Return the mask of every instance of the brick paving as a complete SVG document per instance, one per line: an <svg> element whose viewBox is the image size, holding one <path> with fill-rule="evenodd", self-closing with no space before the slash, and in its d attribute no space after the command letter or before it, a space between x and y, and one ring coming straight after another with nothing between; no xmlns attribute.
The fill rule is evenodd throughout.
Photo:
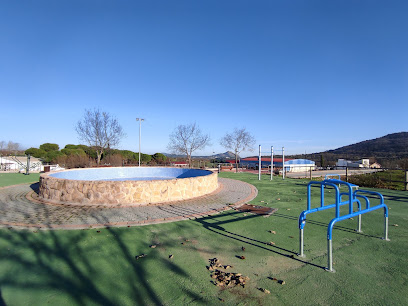
<svg viewBox="0 0 408 306"><path fill-rule="evenodd" d="M96 205L88 206L82 205L48 204L38 201L37 190L39 184L24 184L0 188L0 227L47 229L77 229L107 227L116 227L135 226L158 223L171 222L188 219L193 219L218 213L225 210L238 207L255 198L258 190L253 186L247 183L231 179L219 178L220 188L212 194L193 199L157 205L138 206L122 205L115 206L109 205Z"/></svg>

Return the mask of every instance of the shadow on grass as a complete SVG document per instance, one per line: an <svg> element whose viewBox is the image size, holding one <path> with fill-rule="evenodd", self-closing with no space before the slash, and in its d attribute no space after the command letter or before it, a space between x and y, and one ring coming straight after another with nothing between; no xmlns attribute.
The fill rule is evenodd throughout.
<svg viewBox="0 0 408 306"><path fill-rule="evenodd" d="M234 220L218 221L217 220L221 216L210 216L202 218L196 219L194 220L199 223L206 229L212 232L248 245L254 246L269 252L285 257L289 258L307 265L310 265L318 268L325 269L325 267L314 264L303 260L297 256L297 252L292 251L275 245L271 245L264 241L259 240L245 236L229 231L222 227L223 224L256 218L260 218L262 216L254 215L245 216L233 219ZM234 212L228 216L241 214L241 212Z"/></svg>
<svg viewBox="0 0 408 306"><path fill-rule="evenodd" d="M57 294L66 303L82 305L92 304L105 305L118 305L123 304L123 300L139 305L162 305L163 302L147 280L148 271L144 268L146 261L140 262L135 259L135 254L131 249L132 243L125 231L109 228L103 230L105 234L109 233L110 240L109 250L114 250L115 258L109 259L105 253L98 255L99 245L91 242L96 232L101 232L94 230L59 231L53 230L18 230L10 229L0 229L0 253L1 265L0 282L2 291L0 291L0 306L15 299L11 296L4 295L4 289L12 289L12 292L21 292L22 295L27 294L25 299L29 302L31 297L44 296L44 305L50 296L50 291ZM171 262L165 262L168 269L184 277L189 276L182 268ZM115 270L116 265L118 275L103 271L102 267L98 266L97 262L102 262L106 265L110 265L109 271ZM199 296L190 291L191 299L199 300ZM108 220L99 220L100 224ZM145 258L149 260L156 260L153 258Z"/></svg>
<svg viewBox="0 0 408 306"><path fill-rule="evenodd" d="M332 229L337 230L352 233L361 236L375 238L383 238L378 236L370 235L366 234L362 232L357 232L356 229L352 229L347 227L344 227L339 225L335 225ZM322 227L327 228L328 226L328 221L327 223L319 221L307 219L307 224L309 225L313 225ZM296 220L296 222L298 222L298 218L296 217L278 213L275 213L271 216L274 217L285 218L291 220ZM331 218L327 219L330 223Z"/></svg>
<svg viewBox="0 0 408 306"><path fill-rule="evenodd" d="M56 294L63 303L83 305L91 304L108 305L132 304L139 305L161 305L165 304L156 291L158 282L149 283L148 276L158 279L156 273L148 270L148 266L157 265L163 267L162 274L171 273L187 280L192 277L184 267L162 256L153 249L149 249L149 245L143 237L133 236L124 228L119 229L110 227L94 229L67 231L53 230L51 226L47 229L32 228L28 230L17 230L11 227L0 229L0 289L0 295L0 306L14 300L10 292L21 292L27 301L34 297L44 297L44 304ZM160 232L161 247L173 247L175 243L172 232ZM204 302L198 293L182 287L183 295L196 303ZM108 218L100 215L97 210L90 213L96 224L109 224ZM46 221L52 217L54 207L45 205L42 211L43 217ZM135 249L149 255L145 258L136 261L135 255L140 255ZM79 221L85 224L90 215L84 215ZM31 184L31 190L38 191L37 184ZM30 212L26 212L25 216L30 218ZM140 231L135 232L143 234L143 226ZM101 245L108 242L109 247ZM164 278L163 282L172 281ZM183 228L182 223L177 229ZM94 239L101 242L96 244Z"/></svg>
<svg viewBox="0 0 408 306"><path fill-rule="evenodd" d="M258 215L240 216L242 212L236 212L228 214L230 219L226 220L218 220L226 217L224 215L210 216L197 219L194 221L201 224L206 229L217 234L240 242L249 245L257 247L266 251L274 253L281 256L289 258L307 265L322 269L326 269L326 266L320 266L310 262L303 260L299 257L297 257L298 253L278 246L279 245L270 245L268 242L262 241L236 233L226 230L222 225L234 222L253 219L262 217ZM334 229L355 234L361 236L374 238L378 238L377 236L369 235L363 233L359 233L352 229L340 226L335 226ZM269 217L272 218L285 218L293 221L297 223L298 219L297 217L276 213L275 213ZM328 223L321 222L312 220L308 220L308 224L327 228Z"/></svg>
<svg viewBox="0 0 408 306"><path fill-rule="evenodd" d="M72 300L79 304L85 304L91 301L98 304L111 305L115 305L114 301L109 297L99 290L92 275L95 275L95 269L86 255L86 251L78 246L83 238L85 233L80 232L64 241L53 231L39 231L34 234L27 231L0 230L0 238L2 246L0 254L3 264L5 263L14 269L8 270L0 276L0 281L3 288L17 288L25 291L38 290L49 290L51 289L68 294ZM3 245L7 242L8 248Z"/></svg>
<svg viewBox="0 0 408 306"><path fill-rule="evenodd" d="M3 299L1 289L0 287L0 306L6 306L6 304L4 300Z"/></svg>
<svg viewBox="0 0 408 306"><path fill-rule="evenodd" d="M98 229L67 231L56 230L51 227L63 223L71 217L58 212L58 207L54 206L41 205L41 210L33 211L23 204L20 208L16 207L21 220L27 220L27 224L37 224L35 220L41 220L42 226L50 224L46 230L35 226L30 226L30 230L18 230L11 227L0 229L0 294L0 301L7 302L14 300L10 292L20 292L26 295L28 302L32 297L44 296L44 303L54 295L65 303L84 305L89 304L112 305L126 304L149 305L164 305L157 291L157 283L149 282L147 276L155 278L157 273L148 270L148 266L157 265L163 268L163 274L171 273L185 279L192 278L184 267L152 251L143 237L132 237L127 230L109 227ZM92 209L81 210L76 207L76 223L85 224L91 220L96 224L109 224L111 220ZM174 247L173 232L161 233L162 246ZM202 297L194 291L183 288L184 295L196 302L202 302ZM173 211L174 215L198 212L185 208ZM140 261L134 258L139 250L150 255ZM38 194L39 190L39 183L30 184L30 189ZM25 204L28 200L24 196L18 195L20 201ZM108 248L103 246L104 241L110 243ZM103 267L107 268L108 272L103 271ZM172 281L164 278L163 282ZM159 287L165 287L162 282ZM139 234L145 232L140 229ZM97 244L94 239L102 243ZM102 238L105 234L108 238Z"/></svg>

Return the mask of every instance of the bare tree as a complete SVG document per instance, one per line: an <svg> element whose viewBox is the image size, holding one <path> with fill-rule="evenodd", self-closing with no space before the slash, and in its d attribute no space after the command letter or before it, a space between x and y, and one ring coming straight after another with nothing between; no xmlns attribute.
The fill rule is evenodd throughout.
<svg viewBox="0 0 408 306"><path fill-rule="evenodd" d="M203 134L198 126L194 123L195 124L184 125L180 125L176 127L172 134L170 134L170 141L168 145L168 149L174 153L186 155L190 168L191 166L191 161L192 153L197 150L202 149L209 145L210 139L209 134Z"/></svg>
<svg viewBox="0 0 408 306"><path fill-rule="evenodd" d="M18 143L12 142L14 141L9 141L7 144L7 150L9 153L9 154L13 153L15 156L17 153L20 149L20 144Z"/></svg>
<svg viewBox="0 0 408 306"><path fill-rule="evenodd" d="M236 127L232 133L228 133L220 140L220 144L226 148L233 150L235 156L236 172L238 172L238 158L239 154L243 151L253 151L253 147L255 144L255 138L244 128L238 129Z"/></svg>
<svg viewBox="0 0 408 306"><path fill-rule="evenodd" d="M97 163L99 166L102 155L106 149L116 146L124 135L124 133L116 118L112 117L109 113L101 111L97 108L92 110L86 110L82 120L78 121L76 126L76 130L80 139L86 142L89 146L94 147L97 153Z"/></svg>

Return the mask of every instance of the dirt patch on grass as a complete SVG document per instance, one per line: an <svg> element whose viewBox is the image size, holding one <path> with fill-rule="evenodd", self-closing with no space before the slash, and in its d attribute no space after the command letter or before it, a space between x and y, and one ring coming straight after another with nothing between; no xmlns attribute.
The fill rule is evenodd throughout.
<svg viewBox="0 0 408 306"><path fill-rule="evenodd" d="M279 209L269 207L253 205L247 204L245 204L236 209L242 212L246 212L259 215L267 216L271 215L277 211Z"/></svg>

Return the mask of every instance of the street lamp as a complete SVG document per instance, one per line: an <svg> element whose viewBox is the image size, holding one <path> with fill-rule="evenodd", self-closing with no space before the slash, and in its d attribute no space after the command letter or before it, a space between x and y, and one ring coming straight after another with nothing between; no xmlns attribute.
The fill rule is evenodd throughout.
<svg viewBox="0 0 408 306"><path fill-rule="evenodd" d="M146 120L142 118L136 118L136 121L139 121L139 166L140 168L141 158L141 125L142 121Z"/></svg>

